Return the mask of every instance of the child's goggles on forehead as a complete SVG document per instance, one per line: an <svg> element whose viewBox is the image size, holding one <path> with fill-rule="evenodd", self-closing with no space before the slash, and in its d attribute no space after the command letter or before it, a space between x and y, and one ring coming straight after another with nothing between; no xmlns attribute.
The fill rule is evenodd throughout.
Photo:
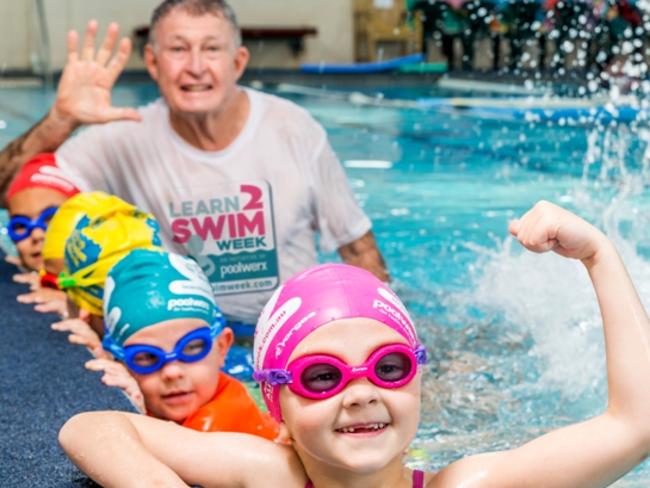
<svg viewBox="0 0 650 488"><path fill-rule="evenodd" d="M37 218L33 220L23 215L16 215L11 217L7 226L8 233L13 242L19 242L29 237L36 228L39 228L46 232L48 223L56 212L59 207L54 206L45 208Z"/></svg>
<svg viewBox="0 0 650 488"><path fill-rule="evenodd" d="M199 361L208 355L212 348L214 340L222 330L224 321L222 316L211 326L198 328L188 333L179 339L172 351L168 352L154 346L146 344L134 344L123 347L116 343L108 334L104 336L102 343L103 348L112 353L115 358L124 362L129 369L139 374L148 374L158 371L164 367L167 363L178 360L186 363L190 363Z"/></svg>
<svg viewBox="0 0 650 488"><path fill-rule="evenodd" d="M417 372L417 366L427 363L427 354L424 345L419 345L414 349L404 344L389 344L380 347L370 354L366 361L361 365L351 366L334 356L319 354L306 355L294 360L284 369L265 369L254 373L255 380L273 385L286 385L295 394L314 400L328 398L335 395L344 389L350 381L360 378L366 378L375 385L383 388L394 389L399 388L409 383Z"/></svg>

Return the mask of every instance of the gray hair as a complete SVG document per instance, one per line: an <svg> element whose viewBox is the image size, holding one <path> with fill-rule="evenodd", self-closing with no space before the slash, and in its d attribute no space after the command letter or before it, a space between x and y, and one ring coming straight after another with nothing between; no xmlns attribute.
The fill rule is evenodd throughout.
<svg viewBox="0 0 650 488"><path fill-rule="evenodd" d="M149 43L155 46L155 30L160 21L174 9L178 7L182 9L192 16L201 16L209 13L221 17L226 20L233 30L234 43L236 48L242 45L241 31L235 14L231 6L224 0L164 0L152 13L149 30Z"/></svg>

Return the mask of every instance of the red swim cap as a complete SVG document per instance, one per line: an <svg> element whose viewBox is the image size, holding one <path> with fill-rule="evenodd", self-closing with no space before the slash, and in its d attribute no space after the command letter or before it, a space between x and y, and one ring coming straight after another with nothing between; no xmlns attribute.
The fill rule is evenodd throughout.
<svg viewBox="0 0 650 488"><path fill-rule="evenodd" d="M16 175L12 181L7 191L6 196L7 201L20 191L30 188L39 187L49 188L59 192L69 197L74 195L80 191L70 180L56 164L54 153L43 153L36 156L25 164Z"/></svg>

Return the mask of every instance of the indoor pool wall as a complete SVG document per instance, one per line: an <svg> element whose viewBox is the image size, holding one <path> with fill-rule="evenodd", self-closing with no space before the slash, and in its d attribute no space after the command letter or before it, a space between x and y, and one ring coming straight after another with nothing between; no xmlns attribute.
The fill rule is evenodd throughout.
<svg viewBox="0 0 650 488"><path fill-rule="evenodd" d="M469 453L513 447L548 430L598 413L604 406L606 389L601 328L595 298L586 275L579 265L554 256L525 254L507 235L507 222L543 198L565 205L605 229L618 245L644 300L650 291L650 234L647 187L648 129L642 126L610 126L533 123L447 107L430 109L414 108L412 102L423 96L446 96L454 93L427 87L364 90L360 98L351 89L299 90L277 85L261 87L303 105L326 127L358 197L371 219L395 286L412 311L433 359L424 379L422 426L408 458L413 465L434 469ZM54 93L38 88L0 88L0 145L28 129L49 107ZM156 98L156 90L148 83L119 84L113 97L117 105L139 105ZM647 462L613 486L645 488L650 472Z"/></svg>

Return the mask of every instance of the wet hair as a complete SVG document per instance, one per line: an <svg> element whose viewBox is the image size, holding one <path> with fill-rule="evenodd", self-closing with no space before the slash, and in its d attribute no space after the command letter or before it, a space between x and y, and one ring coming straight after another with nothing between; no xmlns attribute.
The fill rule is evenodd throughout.
<svg viewBox="0 0 650 488"><path fill-rule="evenodd" d="M226 20L233 30L233 34L235 47L241 46L241 33L236 16L231 6L224 0L165 0L153 11L150 23L149 34L149 43L155 46L155 30L160 21L176 8L180 8L192 16L201 16L207 14L219 16Z"/></svg>

